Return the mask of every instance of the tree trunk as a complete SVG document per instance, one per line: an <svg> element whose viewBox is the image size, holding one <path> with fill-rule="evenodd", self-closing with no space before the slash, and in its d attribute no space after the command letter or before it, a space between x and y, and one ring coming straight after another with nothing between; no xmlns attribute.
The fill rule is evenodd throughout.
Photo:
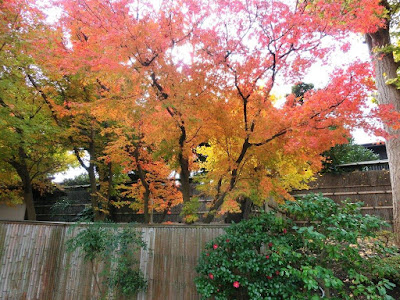
<svg viewBox="0 0 400 300"><path fill-rule="evenodd" d="M30 220L36 220L36 214L34 205L34 201L32 185L29 179L25 182L23 182L24 197L24 201L26 204L27 219Z"/></svg>
<svg viewBox="0 0 400 300"><path fill-rule="evenodd" d="M225 192L221 194L217 194L217 195L214 199L210 208L209 211L206 216L203 220L204 223L208 224L212 222L215 216L216 211L220 208L223 203L225 198L227 194L227 192Z"/></svg>
<svg viewBox="0 0 400 300"><path fill-rule="evenodd" d="M145 224L149 224L150 222L149 203L150 199L150 190L146 189L144 195L144 200L143 198L144 204L144 222Z"/></svg>
<svg viewBox="0 0 400 300"><path fill-rule="evenodd" d="M181 188L183 200L184 203L189 203L191 199L190 175L189 165L189 161L188 157L184 154L184 145L186 141L187 136L186 133L186 129L182 121L182 125L180 127L181 132L179 140L179 152L178 157L180 168L180 178Z"/></svg>
<svg viewBox="0 0 400 300"><path fill-rule="evenodd" d="M236 167L232 169L230 173L231 173L229 185L226 191L220 192L221 180L219 181L217 189L218 190L216 195L209 210L209 212L203 220L203 222L207 223L211 223L214 218L216 211L220 208L224 201L227 194L231 192L235 187L238 180L238 174L239 166L242 162L248 150L252 146L249 142L248 136L243 143L241 152L239 156L236 161Z"/></svg>
<svg viewBox="0 0 400 300"><path fill-rule="evenodd" d="M134 151L134 156L136 160L137 169L139 178L140 178L141 183L145 190L145 192L143 195L144 206L143 210L144 214L144 223L148 224L149 222L150 224L149 205L150 197L151 193L149 184L146 180L146 175L141 165L140 160L139 146L137 146Z"/></svg>
<svg viewBox="0 0 400 300"><path fill-rule="evenodd" d="M34 204L33 190L31 180L28 172L28 168L26 166L19 164L19 166L17 172L19 176L21 179L23 187L23 195L24 201L26 205L26 211L28 220L36 220L36 214Z"/></svg>
<svg viewBox="0 0 400 300"><path fill-rule="evenodd" d="M106 210L109 212L110 212L110 208L111 199L113 191L113 173L112 164L110 161L107 166L107 177L108 175L107 181L108 185L107 186L107 197ZM110 213L109 214L108 212L108 217L110 217Z"/></svg>
<svg viewBox="0 0 400 300"><path fill-rule="evenodd" d="M182 153L180 153L179 156L179 161L181 170L180 172L180 176L181 190L184 204L190 202L191 198L190 176L189 163L188 158L184 157Z"/></svg>
<svg viewBox="0 0 400 300"><path fill-rule="evenodd" d="M26 211L28 220L36 220L36 214L34 204L32 181L26 161L27 155L25 151L21 146L18 150L19 161L10 161L9 163L13 166L16 171L22 182L23 188L23 195L24 201L26 205Z"/></svg>
<svg viewBox="0 0 400 300"><path fill-rule="evenodd" d="M89 143L88 152L90 157L89 164L88 168L87 169L89 177L90 185L91 202L93 210L94 216L94 220L97 221L104 221L105 218L105 214L100 211L98 193L96 177L96 164L95 166L96 159L95 138L95 131L92 127L91 132L91 139Z"/></svg>
<svg viewBox="0 0 400 300"><path fill-rule="evenodd" d="M95 173L95 166L91 161L87 170L89 175L90 189L90 195L91 205L93 210L94 218L95 221L99 221L103 219L98 209L99 208L98 203L97 189L97 185Z"/></svg>
<svg viewBox="0 0 400 300"><path fill-rule="evenodd" d="M374 52L374 49L379 49L391 45L389 27L389 21L388 21L385 28L381 28L377 32L369 34L366 37L367 42L370 49L375 68L375 74L376 84L378 91L378 100L379 104L385 104L393 105L396 111L400 113L400 91L393 85L385 83L389 79L398 78L397 71L399 65L395 61L392 52ZM400 246L400 138L395 135L400 135L400 131L396 131L387 126L385 128L390 135L395 136L387 140L386 145L388 156L392 190L393 212L393 227L396 239L396 243ZM385 4L386 0L381 2Z"/></svg>

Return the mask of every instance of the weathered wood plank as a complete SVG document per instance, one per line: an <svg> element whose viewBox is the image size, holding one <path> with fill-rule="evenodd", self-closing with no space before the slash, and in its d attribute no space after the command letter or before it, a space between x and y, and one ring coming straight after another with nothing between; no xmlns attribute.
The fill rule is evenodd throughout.
<svg viewBox="0 0 400 300"><path fill-rule="evenodd" d="M73 253L66 253L65 242L79 231L79 227L70 229L71 225L39 222L6 222L0 222L0 299L53 299L57 300L76 299L99 299L99 293L94 280L94 276L90 264L84 262L77 251ZM223 233L224 226L138 226L137 229L143 233L143 238L148 245L148 250L143 250L138 256L141 268L149 282L148 290L137 295L136 299L140 300L169 299L173 300L180 299L200 299L193 282L197 260L206 242ZM107 299L123 299L114 295L109 294ZM100 261L97 266L102 266Z"/></svg>

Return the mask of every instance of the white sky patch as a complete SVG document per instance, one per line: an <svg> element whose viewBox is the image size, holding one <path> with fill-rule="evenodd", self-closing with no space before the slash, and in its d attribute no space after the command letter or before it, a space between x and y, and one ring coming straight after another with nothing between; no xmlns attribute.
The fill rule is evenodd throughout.
<svg viewBox="0 0 400 300"><path fill-rule="evenodd" d="M339 50L333 51L335 52L329 54L328 61L329 59L329 64L325 64L317 63L312 66L307 74L304 79L304 83L313 83L316 88L322 88L328 84L329 80L329 74L337 67L343 67L357 60L365 61L369 61L370 59L369 51L367 46L364 42L364 38L360 35L352 34L349 39L351 46L350 50L346 54ZM331 39L328 39L328 44L335 43L335 41Z"/></svg>
<svg viewBox="0 0 400 300"><path fill-rule="evenodd" d="M35 3L47 17L46 18L46 22L49 24L54 24L61 18L62 12L63 12L61 7L55 6L54 2L50 0L43 0L35 2Z"/></svg>
<svg viewBox="0 0 400 300"><path fill-rule="evenodd" d="M71 179L76 177L79 175L83 174L87 174L87 172L84 168L80 166L81 167L71 167L67 170L63 172L55 174L54 177L54 179L52 181L55 183L60 183L64 181L66 179Z"/></svg>
<svg viewBox="0 0 400 300"><path fill-rule="evenodd" d="M379 141L383 141L385 139L377 137L373 135L371 135L365 132L363 129L359 128L360 129L356 129L351 132L352 136L353 137L356 144L361 144L374 143Z"/></svg>

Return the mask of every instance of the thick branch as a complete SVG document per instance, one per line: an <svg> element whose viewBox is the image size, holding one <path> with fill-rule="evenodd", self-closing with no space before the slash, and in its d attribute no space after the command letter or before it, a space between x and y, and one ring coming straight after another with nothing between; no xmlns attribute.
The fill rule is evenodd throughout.
<svg viewBox="0 0 400 300"><path fill-rule="evenodd" d="M53 105L46 94L43 91L38 85L35 81L33 77L28 73L27 72L27 76L29 80L35 89L41 96L45 102L48 106L52 114L52 116L57 125L60 125L60 122L57 116L56 111Z"/></svg>
<svg viewBox="0 0 400 300"><path fill-rule="evenodd" d="M262 142L258 143L250 143L250 145L255 146L260 146L264 145L281 136L285 134L291 130L288 128L286 128L275 134L271 137L267 139Z"/></svg>
<svg viewBox="0 0 400 300"><path fill-rule="evenodd" d="M86 166L84 162L80 156L79 150L78 150L75 146L73 150L76 157L82 167L88 172L89 172L89 166Z"/></svg>

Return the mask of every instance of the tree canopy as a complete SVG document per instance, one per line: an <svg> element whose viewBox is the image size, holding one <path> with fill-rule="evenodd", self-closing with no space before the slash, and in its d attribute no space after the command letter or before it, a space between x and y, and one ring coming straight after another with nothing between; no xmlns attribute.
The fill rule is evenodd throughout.
<svg viewBox="0 0 400 300"><path fill-rule="evenodd" d="M43 79L34 59L30 54L33 50L34 41L41 38L46 34L45 27L40 18L41 14L23 2L15 1L7 1L0 4L2 15L0 22L0 116L0 168L1 172L0 193L0 200L8 204L18 204L24 201L27 206L27 214L29 219L35 219L35 211L33 205L33 186L40 190L45 189L50 180L50 175L63 170L71 162L67 157L65 151L60 142L63 135L54 122L49 107L40 92L36 88L35 84Z"/></svg>
<svg viewBox="0 0 400 300"><path fill-rule="evenodd" d="M209 223L217 213L238 212L240 199L249 199L259 206L270 197L288 198L290 189L304 187L322 167L321 154L336 144L346 143L352 127L367 125L363 108L374 87L370 63L357 61L335 69L325 87L316 90L302 81L314 63L328 64L334 50L346 51L349 31L371 33L384 25L382 19L385 12L379 1L364 0L352 1L240 1L196 1L188 0L152 2L144 1L58 0L62 15L56 25L23 17L22 33L34 35L33 23L43 26L37 38L28 40L30 45L23 53L28 62L16 69L17 77L26 88L13 93L19 97L29 94L18 109L40 100L43 106L36 118L31 118L28 132L42 132L47 140L63 135L63 143L72 150L88 172L91 184L92 204L100 219L111 203L120 203L112 195L117 183L114 179L121 173L135 175L135 182L124 187L131 199L130 206L144 213L146 222L152 209L167 212L173 206L182 202L190 207L193 197L192 176L202 170L198 190L213 199L204 220ZM298 85L285 99L277 99L273 91L285 84ZM9 105L6 112L17 121L16 108ZM33 0L25 11L32 14L38 8ZM80 158L84 150L90 155L89 165ZM335 44L323 43L327 35L335 39ZM10 35L9 40L17 43L21 38ZM96 184L96 171L100 178L100 191ZM12 69L5 66L2 77ZM170 177L174 173L179 174L179 180ZM45 142L39 144L49 152ZM15 0L11 6L21 3ZM197 159L201 154L203 161Z"/></svg>

